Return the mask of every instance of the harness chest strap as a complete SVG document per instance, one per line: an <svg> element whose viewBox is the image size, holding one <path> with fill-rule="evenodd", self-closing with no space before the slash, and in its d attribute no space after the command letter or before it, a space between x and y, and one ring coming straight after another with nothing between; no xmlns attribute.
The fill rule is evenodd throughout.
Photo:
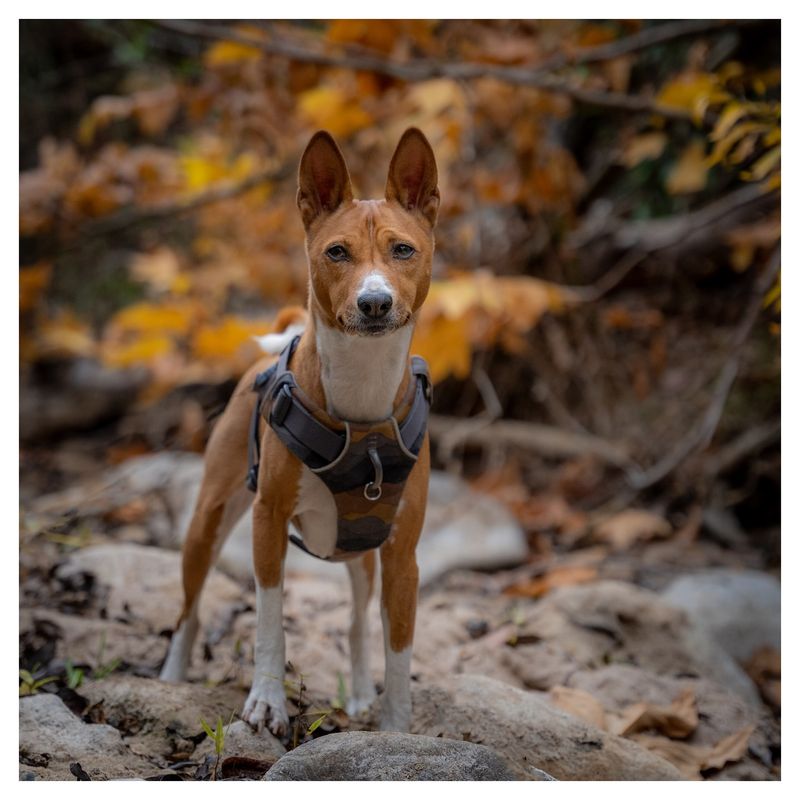
<svg viewBox="0 0 800 800"><path fill-rule="evenodd" d="M317 406L302 392L289 368L289 362L299 340L298 335L282 352L276 364L257 376L253 388L259 395L251 421L248 449L249 466L247 480L248 489L256 491L260 450L259 423L262 415L286 447L323 480L333 494L338 509L337 554L357 552L379 546L388 538L404 485L424 440L431 397L431 385L425 360L417 356L411 358L412 379L406 395L388 419L369 424L354 423L336 418Z"/></svg>

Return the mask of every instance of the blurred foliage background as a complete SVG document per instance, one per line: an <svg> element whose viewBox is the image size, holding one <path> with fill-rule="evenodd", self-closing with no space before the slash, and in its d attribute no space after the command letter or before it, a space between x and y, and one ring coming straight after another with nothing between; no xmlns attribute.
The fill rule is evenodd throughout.
<svg viewBox="0 0 800 800"><path fill-rule="evenodd" d="M655 510L686 543L705 536L728 548L755 546L775 564L779 548L780 30L779 21L229 21L140 21L22 21L20 25L20 342L23 499L57 488L87 469L163 448L200 451L236 380L258 354L251 336L267 332L282 306L305 303L307 270L295 195L298 158L313 131L326 127L340 142L360 197L381 196L391 150L405 127L419 125L437 152L442 196L434 284L418 324L414 349L428 359L437 385L431 428L435 466L461 473L508 504L525 527L534 554L581 541L591 516L641 504ZM664 534L653 518L611 531L616 546Z"/></svg>

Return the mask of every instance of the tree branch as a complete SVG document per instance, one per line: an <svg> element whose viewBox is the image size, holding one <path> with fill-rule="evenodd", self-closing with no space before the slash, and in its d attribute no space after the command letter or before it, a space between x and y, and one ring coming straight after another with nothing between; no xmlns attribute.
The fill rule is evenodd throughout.
<svg viewBox="0 0 800 800"><path fill-rule="evenodd" d="M775 249L766 267L756 281L749 304L734 334L731 351L716 380L709 405L699 423L663 458L645 471L628 470L627 479L630 486L638 492L661 481L696 451L708 445L716 431L732 386L738 374L743 347L761 311L764 297L776 278L780 265L780 242Z"/></svg>
<svg viewBox="0 0 800 800"><path fill-rule="evenodd" d="M213 188L192 197L145 207L129 206L88 223L81 228L81 235L88 237L100 237L120 232L134 226L153 223L195 211L205 206L237 197L256 187L268 182L279 181L287 177L291 172L286 163L282 166L261 171L237 183Z"/></svg>
<svg viewBox="0 0 800 800"><path fill-rule="evenodd" d="M318 50L310 50L283 37L266 39L224 26L188 20L157 20L154 24L177 33L215 40L230 40L259 49L266 53L320 66L337 67L377 73L403 81L414 82L440 78L459 80L490 78L514 85L531 87L567 95L577 102L587 105L631 112L655 113L670 119L683 120L692 119L688 111L660 104L650 97L607 91L585 89L564 78L552 74L553 69L575 63L603 60L619 53L633 52L649 45L651 39L658 43L689 34L695 31L671 30L663 37L643 32L634 36L634 41L623 44L616 42L616 50L609 45L590 49L585 53L539 67L502 66L470 62L444 62L422 59L402 62L366 54L350 54L338 55ZM713 21L702 26L700 30L717 30L723 23Z"/></svg>

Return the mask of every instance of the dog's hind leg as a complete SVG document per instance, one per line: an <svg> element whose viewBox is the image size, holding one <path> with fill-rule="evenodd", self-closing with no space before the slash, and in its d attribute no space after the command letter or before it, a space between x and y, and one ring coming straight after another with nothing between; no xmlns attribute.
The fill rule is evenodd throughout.
<svg viewBox="0 0 800 800"><path fill-rule="evenodd" d="M347 715L355 716L367 710L371 705L376 696L375 688L369 664L367 607L374 586L375 556L374 551L369 551L362 557L346 562L351 582L353 605L349 636L351 667L351 690L347 705Z"/></svg>
<svg viewBox="0 0 800 800"><path fill-rule="evenodd" d="M255 395L237 390L226 411L214 431L207 447L205 474L184 544L182 564L184 596L183 609L172 637L168 653L160 674L162 680L175 682L185 680L193 644L199 628L198 610L201 593L207 575L232 529L252 502L252 494L248 492L244 484L247 468L247 436L249 413L255 402Z"/></svg>
<svg viewBox="0 0 800 800"><path fill-rule="evenodd" d="M191 522L184 546L184 608L170 642L168 654L160 674L162 680L173 682L185 680L190 660L192 648L199 629L198 609L204 582L209 569L213 566L228 536L252 502L252 494L243 486L224 503L212 508L199 503Z"/></svg>

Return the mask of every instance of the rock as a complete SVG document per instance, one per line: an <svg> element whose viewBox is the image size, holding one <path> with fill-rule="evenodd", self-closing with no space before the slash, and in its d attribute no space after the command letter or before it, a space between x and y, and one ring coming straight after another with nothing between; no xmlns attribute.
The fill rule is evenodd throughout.
<svg viewBox="0 0 800 800"><path fill-rule="evenodd" d="M123 370L108 368L88 357L61 362L51 367L46 382L35 381L30 370L24 370L21 375L25 400L20 418L20 439L26 442L53 438L59 434L95 427L100 423L119 416L135 401L138 392L149 380L148 371L141 367Z"/></svg>
<svg viewBox="0 0 800 800"><path fill-rule="evenodd" d="M413 695L412 732L430 736L469 741L485 745L499 752L519 771L527 772L532 766L542 770L558 780L681 780L682 776L673 766L633 742L612 735L551 707L543 697L517 689L484 676L459 675L433 685L416 688Z"/></svg>
<svg viewBox="0 0 800 800"><path fill-rule="evenodd" d="M42 694L19 699L19 753L22 773L31 772L35 778L51 780L75 780L70 771L70 763L79 762L92 779L102 780L137 777L156 774L159 770L147 760L133 753L125 744L119 731L107 724L87 724L74 715L55 694Z"/></svg>
<svg viewBox="0 0 800 800"><path fill-rule="evenodd" d="M244 690L230 685L207 687L195 684L168 684L157 680L125 675L114 675L101 681L90 681L79 690L93 704L99 704L102 716L112 725L125 733L127 742L133 752L159 760L163 763L177 752L184 752L188 758L195 750L195 740L203 734L201 719L206 721L213 729L218 718L227 720L241 709L245 696ZM283 753L282 745L276 740L268 744L272 752Z"/></svg>
<svg viewBox="0 0 800 800"><path fill-rule="evenodd" d="M253 730L251 726L242 720L238 720L225 727L223 758L234 756L243 757L260 761L268 761L277 760L286 753L286 749L277 738L272 735L266 728L260 733ZM193 760L202 760L207 756L215 754L215 744L208 738L198 745L193 754ZM213 722L209 720L210 725L214 727Z"/></svg>
<svg viewBox="0 0 800 800"><path fill-rule="evenodd" d="M728 654L741 663L746 663L759 648L768 647L781 650L781 589L779 581L766 573L754 571L736 571L729 569L712 569L680 577L670 584L661 595L667 603L684 611L694 625L702 634L712 637Z"/></svg>
<svg viewBox="0 0 800 800"><path fill-rule="evenodd" d="M489 496L472 490L465 482L453 476L433 471L430 477L428 504L424 526L417 550L421 586L431 585L437 578L455 569L491 569L518 564L528 556L528 547L526 538L518 523L503 505ZM250 514L246 514L234 529L220 554L219 568L238 580L250 580L253 574ZM312 573L339 581L345 581L345 572L339 565L325 563L308 555L298 548L289 547L285 571ZM184 514L179 529L181 538L187 528L194 499L192 495L190 506Z"/></svg>
<svg viewBox="0 0 800 800"><path fill-rule="evenodd" d="M328 735L305 744L282 757L265 775L264 780L295 780L299 781L322 780L465 780L477 781L492 780L512 781L520 778L497 753L486 747L468 742L397 733L349 732ZM528 777L532 780L547 780L552 779L539 772Z"/></svg>
<svg viewBox="0 0 800 800"><path fill-rule="evenodd" d="M691 689L696 699L699 720L697 728L686 741L690 744L712 746L751 724L756 728L749 741L749 752L742 761L726 765L716 777L724 778L733 773L754 780L775 779L771 769L771 749L780 745L780 733L772 717L762 708L758 708L747 702L737 693L704 678L679 678L656 675L652 672L628 665L614 664L594 670L579 671L570 677L568 686L588 692L609 711L619 711L634 703L643 702L667 706L686 689Z"/></svg>
<svg viewBox="0 0 800 800"><path fill-rule="evenodd" d="M758 703L757 691L745 673L723 649L709 646L709 637L698 637L683 611L668 603L659 595L624 582L599 581L591 584L558 588L537 603L518 603L517 610L524 619L517 633L520 639L534 642L503 652L503 661L528 688L547 689L554 683L564 683L572 672L579 669L594 668L610 663L630 663L661 675L702 675L734 689L749 702ZM539 668L534 662L545 643L549 646L546 659Z"/></svg>
<svg viewBox="0 0 800 800"><path fill-rule="evenodd" d="M109 618L145 622L155 631L170 629L179 615L183 600L180 554L129 543L93 546L76 551L57 569L56 576L63 580L82 572L93 573L98 584L108 588L106 612ZM242 587L213 569L206 582L200 608L200 619L205 624L219 620L232 606L243 599Z"/></svg>
<svg viewBox="0 0 800 800"><path fill-rule="evenodd" d="M505 507L491 497L474 491L464 481L444 473L432 472L425 525L418 549L421 584L429 584L444 573L457 568L489 569L516 564L525 559L528 552L526 538L518 523ZM133 501L151 494L154 511L147 518L147 528L154 544L173 549L180 548L193 512L203 472L203 457L190 453L164 452L130 459L101 477L84 484L37 500L31 509L38 515L60 515L79 508L83 517L108 513ZM245 513L230 535L219 556L218 568L235 579L249 584L253 576L251 514ZM339 565L326 564L292 547L287 558L286 571L311 572L345 582L346 571Z"/></svg>

